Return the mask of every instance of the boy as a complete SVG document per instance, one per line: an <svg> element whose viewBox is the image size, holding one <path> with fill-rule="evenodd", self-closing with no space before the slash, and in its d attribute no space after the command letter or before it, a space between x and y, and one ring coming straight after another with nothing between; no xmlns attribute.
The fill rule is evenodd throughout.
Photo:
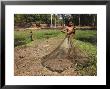
<svg viewBox="0 0 110 89"><path fill-rule="evenodd" d="M65 28L62 32L66 33L66 36L65 43L67 47L65 48L69 49L67 51L67 56L69 57L71 51L72 45L72 40L75 34L75 27L73 23L71 22L73 21L68 21L67 26L65 26Z"/></svg>

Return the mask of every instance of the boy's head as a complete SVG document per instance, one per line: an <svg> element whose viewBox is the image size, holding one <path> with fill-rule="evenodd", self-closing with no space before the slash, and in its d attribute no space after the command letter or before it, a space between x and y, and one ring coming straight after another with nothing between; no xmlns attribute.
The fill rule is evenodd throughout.
<svg viewBox="0 0 110 89"><path fill-rule="evenodd" d="M68 21L67 27L68 26L73 26L73 22L72 21Z"/></svg>

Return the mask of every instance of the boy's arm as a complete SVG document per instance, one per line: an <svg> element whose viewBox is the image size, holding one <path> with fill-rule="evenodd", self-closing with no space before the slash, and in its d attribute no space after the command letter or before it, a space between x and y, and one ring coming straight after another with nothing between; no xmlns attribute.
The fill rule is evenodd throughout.
<svg viewBox="0 0 110 89"><path fill-rule="evenodd" d="M66 33L67 32L67 28L63 28L65 29L61 30L61 32Z"/></svg>

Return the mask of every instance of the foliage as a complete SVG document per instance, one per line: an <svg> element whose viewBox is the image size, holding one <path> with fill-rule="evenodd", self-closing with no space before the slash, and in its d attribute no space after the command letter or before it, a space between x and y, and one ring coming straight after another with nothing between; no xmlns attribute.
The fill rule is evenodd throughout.
<svg viewBox="0 0 110 89"><path fill-rule="evenodd" d="M95 14L53 14L52 17L52 24L56 25L54 24L58 23L56 24L63 24L61 25L67 24L70 19L76 26L96 26L97 24L97 15ZM44 24L51 24L51 14L15 14L14 17L14 21L15 25L19 23L24 24L22 23L26 23L27 25L27 23L36 22L38 23L38 21L41 25L41 23Z"/></svg>

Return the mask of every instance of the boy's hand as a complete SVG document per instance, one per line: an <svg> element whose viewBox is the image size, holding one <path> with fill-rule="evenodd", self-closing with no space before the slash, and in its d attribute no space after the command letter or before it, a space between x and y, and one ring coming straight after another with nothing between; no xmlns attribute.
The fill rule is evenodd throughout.
<svg viewBox="0 0 110 89"><path fill-rule="evenodd" d="M66 33L66 31L65 30L61 30L61 32Z"/></svg>

